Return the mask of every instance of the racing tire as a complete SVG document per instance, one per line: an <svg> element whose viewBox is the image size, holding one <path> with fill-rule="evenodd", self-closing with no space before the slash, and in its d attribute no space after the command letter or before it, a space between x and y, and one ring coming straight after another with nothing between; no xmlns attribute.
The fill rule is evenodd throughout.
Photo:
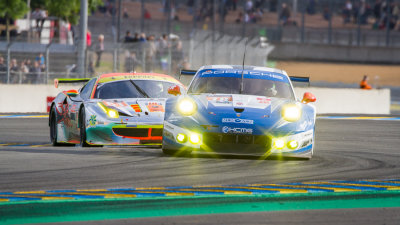
<svg viewBox="0 0 400 225"><path fill-rule="evenodd" d="M85 115L85 109L81 107L79 120L80 134L80 143L81 147L90 147L90 146L86 141L86 132Z"/></svg>
<svg viewBox="0 0 400 225"><path fill-rule="evenodd" d="M49 122L50 129L50 140L53 146L72 146L75 144L63 143L57 142L58 137L57 122L56 118L55 109L53 108L50 113L50 124Z"/></svg>
<svg viewBox="0 0 400 225"><path fill-rule="evenodd" d="M313 144L310 155L309 160L313 157L315 145L315 125L314 127L313 136L313 140L312 144Z"/></svg>
<svg viewBox="0 0 400 225"><path fill-rule="evenodd" d="M50 115L50 140L53 146L58 146L61 144L57 142L58 133L57 129L56 116L54 110L51 110Z"/></svg>

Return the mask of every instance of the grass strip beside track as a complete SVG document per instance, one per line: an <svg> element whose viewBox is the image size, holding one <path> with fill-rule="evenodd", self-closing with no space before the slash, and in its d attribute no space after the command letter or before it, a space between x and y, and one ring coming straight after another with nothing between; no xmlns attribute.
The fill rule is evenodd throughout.
<svg viewBox="0 0 400 225"><path fill-rule="evenodd" d="M292 194L235 195L211 196L195 196L136 198L116 199L86 200L65 200L43 201L15 202L0 202L0 224L24 224L31 223L64 222L119 219L127 219L149 217L178 216L210 214L255 212L270 211L299 210L332 209L359 208L400 207L400 191L365 191L366 192L310 193L304 194L300 193Z"/></svg>

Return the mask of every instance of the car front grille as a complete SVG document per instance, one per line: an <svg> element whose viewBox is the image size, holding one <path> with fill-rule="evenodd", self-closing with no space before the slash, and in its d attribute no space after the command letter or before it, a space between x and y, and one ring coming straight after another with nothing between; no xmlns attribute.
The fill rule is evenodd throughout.
<svg viewBox="0 0 400 225"><path fill-rule="evenodd" d="M203 136L203 143L207 145L211 146L214 144L242 144L257 145L263 147L270 147L271 145L271 138L265 135L253 135L231 134L213 133L209 132L211 133L204 133Z"/></svg>
<svg viewBox="0 0 400 225"><path fill-rule="evenodd" d="M162 128L114 128L112 129L115 134L119 136L132 137L149 137L149 129L151 129L150 133L151 137L160 136L162 136Z"/></svg>

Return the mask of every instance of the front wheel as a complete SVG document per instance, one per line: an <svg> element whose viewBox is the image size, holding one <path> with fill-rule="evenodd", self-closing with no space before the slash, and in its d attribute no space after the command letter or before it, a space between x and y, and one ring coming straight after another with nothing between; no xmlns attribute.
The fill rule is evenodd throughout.
<svg viewBox="0 0 400 225"><path fill-rule="evenodd" d="M90 147L90 146L86 141L86 131L85 114L85 110L86 109L82 108L80 114L80 145L83 147Z"/></svg>

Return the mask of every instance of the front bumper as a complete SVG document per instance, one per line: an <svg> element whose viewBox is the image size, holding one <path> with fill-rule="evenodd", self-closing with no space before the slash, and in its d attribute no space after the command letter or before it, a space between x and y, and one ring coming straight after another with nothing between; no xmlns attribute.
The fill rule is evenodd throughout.
<svg viewBox="0 0 400 225"><path fill-rule="evenodd" d="M93 145L161 145L162 141L162 136L163 124L142 124L138 125L126 124L110 123L105 125L99 125L88 127L86 130L86 139L88 144Z"/></svg>
<svg viewBox="0 0 400 225"><path fill-rule="evenodd" d="M218 132L209 132L205 131L201 132L196 131L196 132L174 125L166 121L164 124L163 139L163 148L177 151L184 150L196 152L211 153L237 155L270 156L270 155L290 157L311 158L314 139L314 129L294 134L283 135L275 136L270 133L263 135L237 134L230 134ZM194 144L187 141L182 143L177 141L178 134L183 134L190 137L194 132L201 138L199 144ZM275 141L278 140L284 143L283 146L276 147ZM295 140L296 146L290 146L288 143Z"/></svg>

